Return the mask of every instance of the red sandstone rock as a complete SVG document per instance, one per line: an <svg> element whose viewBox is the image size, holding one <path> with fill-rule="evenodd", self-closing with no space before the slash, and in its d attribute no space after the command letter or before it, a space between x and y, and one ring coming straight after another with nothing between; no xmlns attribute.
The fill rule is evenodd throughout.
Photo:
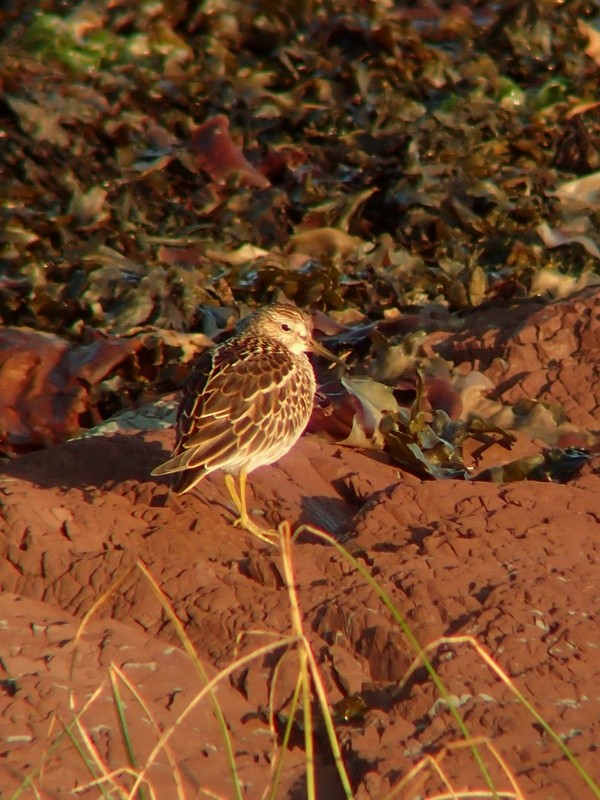
<svg viewBox="0 0 600 800"><path fill-rule="evenodd" d="M292 630L280 554L230 526L231 508L219 474L207 477L196 493L166 502L168 487L148 475L172 447L172 432L88 438L24 456L4 466L0 482L0 650L4 693L0 698L0 784L9 795L36 766L61 728L53 719L70 722L69 696L79 710L96 687L102 690L84 719L104 760L114 770L126 764L107 682L109 665L116 664L140 691L160 728L167 731L202 685L137 562L146 564L177 614L211 676L250 650ZM519 482L502 486L473 481L421 481L374 457L308 435L276 465L255 471L250 480L249 501L272 524L309 522L350 537L347 545L394 602L423 646L447 636L473 636L561 736L596 780L600 779L597 743L600 737L598 586L600 575L600 482L597 457L569 484ZM469 749L439 751L462 738L430 679L421 669L399 688L415 654L374 591L336 550L307 535L294 545L296 578L305 628L321 667L331 705L348 692L359 692L369 708L363 720L337 727L357 798L380 798L428 752L435 753L454 788L485 788ZM578 422L597 429L597 293L590 291L523 316L505 334L495 331L496 353L508 360L480 366L506 383L501 393L513 401L532 387L548 398L561 399ZM435 665L474 735L488 738L500 752L529 800L579 800L592 795L557 746L467 643L448 646ZM259 799L270 778L274 747L266 716L276 658L254 660L221 683L218 694L228 723L246 797ZM177 726L170 743L188 797L204 790L232 797L222 744L208 700ZM42 796L55 796L91 780L78 755L65 741L33 781ZM133 740L142 764L159 736L124 687ZM296 680L296 660L289 655L280 663L274 695L275 712L285 707ZM287 757L280 798L303 782L302 738L298 736ZM148 773L158 797L175 797L173 770L162 753ZM324 797L336 797L331 769L319 737L317 763ZM96 600L122 577L123 581L98 610L75 646L77 628ZM424 784L409 785L403 797L444 790L430 769ZM482 749L498 789L510 788L496 761ZM526 454L532 443L521 433L507 460Z"/></svg>

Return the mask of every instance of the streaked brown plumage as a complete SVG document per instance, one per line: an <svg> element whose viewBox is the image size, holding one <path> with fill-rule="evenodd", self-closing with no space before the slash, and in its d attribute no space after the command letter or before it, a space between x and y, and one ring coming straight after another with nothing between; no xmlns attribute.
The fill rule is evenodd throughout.
<svg viewBox="0 0 600 800"><path fill-rule="evenodd" d="M315 375L305 352L313 351L337 361L328 351L312 339L312 321L303 311L291 305L276 304L260 309L249 317L242 331L224 343L204 353L196 364L185 388L178 412L176 445L170 459L155 469L151 475L173 474L172 489L179 494L189 491L208 473L221 469L226 473L225 480L239 515L235 523L269 542L275 532L265 531L250 520L246 508L245 487L246 475L259 466L271 464L290 450L303 432L311 414L316 387ZM235 484L233 475L239 475L239 494Z"/></svg>

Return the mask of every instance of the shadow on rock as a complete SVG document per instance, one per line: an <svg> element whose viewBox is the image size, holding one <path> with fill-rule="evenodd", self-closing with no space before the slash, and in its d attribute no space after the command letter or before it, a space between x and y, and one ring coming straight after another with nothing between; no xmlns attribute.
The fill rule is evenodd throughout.
<svg viewBox="0 0 600 800"><path fill-rule="evenodd" d="M104 487L132 480L142 482L149 481L151 470L169 455L161 443L148 441L142 434L132 435L115 434L110 436L99 436L70 441L52 448L24 455L4 465L0 472L0 476L20 478L42 488L61 487L67 489L93 486Z"/></svg>
<svg viewBox="0 0 600 800"><path fill-rule="evenodd" d="M299 526L305 525L317 528L337 538L343 535L355 513L355 508L346 499L321 496L307 496L301 498L301 508L300 515L294 526L294 530ZM301 540L307 542L323 541L309 531L304 531L301 535Z"/></svg>

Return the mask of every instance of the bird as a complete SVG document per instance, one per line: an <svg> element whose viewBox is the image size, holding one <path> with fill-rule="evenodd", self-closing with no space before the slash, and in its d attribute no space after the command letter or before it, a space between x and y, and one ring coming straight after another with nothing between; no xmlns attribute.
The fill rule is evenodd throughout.
<svg viewBox="0 0 600 800"><path fill-rule="evenodd" d="M228 340L203 352L197 361L185 385L177 414L176 443L170 458L152 471L153 476L172 475L171 489L178 495L190 491L207 475L217 470L224 471L226 485L238 515L234 523L265 542L273 543L278 532L260 527L249 517L246 500L247 475L257 468L274 463L293 447L307 426L312 411L316 388L315 373L306 353L316 353L345 367L344 363L313 339L313 321L308 314L292 304L277 303L260 308L245 319L241 330Z"/></svg>

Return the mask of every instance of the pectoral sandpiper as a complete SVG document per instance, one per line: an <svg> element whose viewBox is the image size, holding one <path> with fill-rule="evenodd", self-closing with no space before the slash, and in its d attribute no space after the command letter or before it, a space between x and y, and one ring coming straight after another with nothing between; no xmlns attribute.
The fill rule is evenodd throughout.
<svg viewBox="0 0 600 800"><path fill-rule="evenodd" d="M203 353L189 377L178 411L176 444L170 459L153 470L152 475L173 474L172 488L178 495L189 491L207 474L220 469L224 471L226 484L239 516L234 523L265 541L272 542L276 532L263 529L249 518L246 503L246 477L255 468L273 463L289 451L304 431L312 411L316 385L314 371L306 353L310 351L342 364L312 337L312 321L308 315L293 305L277 304L262 308L246 319L243 330L225 342ZM233 478L239 475L239 491Z"/></svg>

